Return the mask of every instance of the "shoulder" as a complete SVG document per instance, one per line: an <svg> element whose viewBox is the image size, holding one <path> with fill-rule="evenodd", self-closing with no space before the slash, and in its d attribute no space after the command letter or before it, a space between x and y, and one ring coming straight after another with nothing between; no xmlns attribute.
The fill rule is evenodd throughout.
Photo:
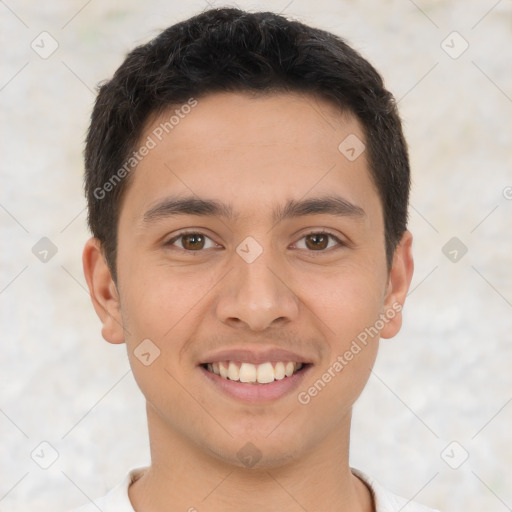
<svg viewBox="0 0 512 512"><path fill-rule="evenodd" d="M143 467L133 469L113 488L105 495L103 497L92 500L88 503L72 510L66 512L98 512L99 509L103 512L135 512L131 504L128 493L128 489L131 483L138 479L142 473L147 468Z"/></svg>
<svg viewBox="0 0 512 512"><path fill-rule="evenodd" d="M414 512L439 512L438 510L430 508L413 501L397 496L385 488L372 478L357 469L351 468L352 473L362 480L369 488L371 490L375 504L375 508L376 512L397 512L401 511Z"/></svg>

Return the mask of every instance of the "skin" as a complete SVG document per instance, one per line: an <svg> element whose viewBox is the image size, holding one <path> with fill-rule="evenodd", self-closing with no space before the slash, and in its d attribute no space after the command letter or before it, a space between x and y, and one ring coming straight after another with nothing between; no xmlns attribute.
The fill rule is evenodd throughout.
<svg viewBox="0 0 512 512"><path fill-rule="evenodd" d="M198 99L198 104L139 164L131 178L120 212L118 231L118 283L114 283L97 239L89 239L83 253L84 271L95 309L103 324L102 335L109 343L126 343L133 374L146 399L152 465L128 490L135 511L151 512L195 509L214 512L277 510L372 511L374 507L369 489L350 471L348 459L351 410L368 379L377 354L379 336L374 337L306 406L297 401L297 392L306 390L348 349L355 338L395 304L403 305L413 272L412 235L406 231L395 252L391 270L387 270L382 207L368 169L365 153L351 162L337 148L350 133L365 141L361 126L352 115L342 114L327 101L296 93L252 96L246 93L217 93ZM314 362L299 389L266 405L243 403L225 395L205 379L196 365L208 351L236 347L255 349L270 346L293 350ZM232 205L236 219L189 215L170 216L146 225L142 220L145 212L170 194L213 199ZM315 214L273 222L271 210L289 199L297 200L336 194L365 210L362 216ZM134 350L147 337L159 348L161 355L146 367L134 355ZM237 246L250 235L264 251L250 264L236 253ZM253 468L245 467L236 454L250 441L262 457ZM391 338L401 329L400 311L381 328L380 337ZM308 234L328 232L344 242L344 246L331 238L317 245ZM208 237L202 242L177 237L184 228ZM148 123L140 141L144 141L169 113Z"/></svg>

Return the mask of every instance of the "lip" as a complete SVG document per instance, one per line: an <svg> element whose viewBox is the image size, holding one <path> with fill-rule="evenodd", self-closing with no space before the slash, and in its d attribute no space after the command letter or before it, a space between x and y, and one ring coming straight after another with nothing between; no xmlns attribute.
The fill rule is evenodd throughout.
<svg viewBox="0 0 512 512"><path fill-rule="evenodd" d="M277 348L267 348L263 350L260 348L252 348L245 346L244 348L236 349L238 348L226 349L206 354L202 360L197 364L201 365L209 363L226 361L241 362L245 362L257 365L267 362L294 362L298 363L311 364L312 360L294 352Z"/></svg>
<svg viewBox="0 0 512 512"><path fill-rule="evenodd" d="M253 384L243 383L222 378L221 376L210 372L202 366L197 366L204 377L218 390L222 393L243 402L254 404L275 401L289 394L298 388L305 375L312 368L313 364L308 364L292 375L281 380L276 380L272 383L262 384L255 383Z"/></svg>

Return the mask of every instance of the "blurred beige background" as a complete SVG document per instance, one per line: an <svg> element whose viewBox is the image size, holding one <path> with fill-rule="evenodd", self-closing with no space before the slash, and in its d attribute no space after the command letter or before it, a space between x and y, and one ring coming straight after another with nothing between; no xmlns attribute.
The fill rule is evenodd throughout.
<svg viewBox="0 0 512 512"><path fill-rule="evenodd" d="M401 333L393 340L383 340L373 376L354 411L351 463L397 493L444 510L512 510L512 445L510 435L512 415L511 332L512 285L511 264L512 177L510 155L512 98L512 6L510 0L484 0L471 2L411 0L362 1L338 0L254 2L239 0L237 5L248 10L272 10L341 35L376 66L397 98L410 148L414 179L409 227L414 232L416 269ZM1 453L0 511L63 511L99 496L119 482L131 467L149 463L144 402L131 374L124 346L111 346L102 339L82 274L81 251L88 234L82 184L82 148L97 83L111 76L129 50L155 36L161 30L208 7L207 2L82 0L36 2L0 0L1 45L0 104L2 110L0 216L2 240L0 283L0 314L2 319L0 425ZM233 5L209 0L211 6Z"/></svg>

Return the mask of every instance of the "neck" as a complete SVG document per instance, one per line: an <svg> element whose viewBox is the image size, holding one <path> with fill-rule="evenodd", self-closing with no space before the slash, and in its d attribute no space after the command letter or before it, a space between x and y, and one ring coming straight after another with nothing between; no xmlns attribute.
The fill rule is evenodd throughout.
<svg viewBox="0 0 512 512"><path fill-rule="evenodd" d="M350 423L350 418L312 451L295 460L265 466L264 462L251 469L234 466L210 455L204 450L170 429L152 407L147 406L150 439L151 465L138 480L129 487L129 497L136 512L190 511L231 512L242 510L249 512L258 512L269 509L284 512L307 510L370 512L374 510L370 493L366 485L351 473L348 460Z"/></svg>

